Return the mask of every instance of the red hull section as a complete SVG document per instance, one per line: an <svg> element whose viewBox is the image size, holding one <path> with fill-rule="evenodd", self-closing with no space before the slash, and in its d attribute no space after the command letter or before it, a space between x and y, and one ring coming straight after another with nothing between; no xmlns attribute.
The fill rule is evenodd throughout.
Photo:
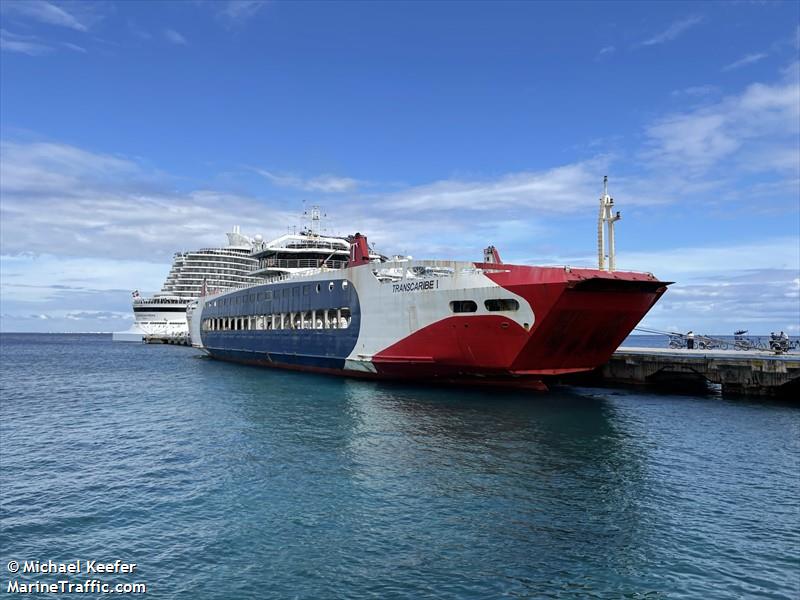
<svg viewBox="0 0 800 600"><path fill-rule="evenodd" d="M665 291L667 285L646 274L578 269L572 270L504 265L479 264L478 267L497 270L487 275L497 284L528 301L536 316L535 323L527 329L510 319L493 315L460 316L445 319L420 330L375 355L372 360L381 375L392 377L408 377L412 371L419 377L484 377L494 379L541 379L542 377L594 369L608 360L616 349Z"/></svg>

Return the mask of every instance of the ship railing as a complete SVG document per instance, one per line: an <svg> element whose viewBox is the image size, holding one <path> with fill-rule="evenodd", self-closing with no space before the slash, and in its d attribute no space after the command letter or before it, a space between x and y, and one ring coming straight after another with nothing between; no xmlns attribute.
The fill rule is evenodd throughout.
<svg viewBox="0 0 800 600"><path fill-rule="evenodd" d="M185 304L187 300L186 298L174 297L151 297L143 298L139 297L134 299L133 304L136 305L165 304Z"/></svg>
<svg viewBox="0 0 800 600"><path fill-rule="evenodd" d="M347 260L309 259L261 259L259 266L260 269L269 268L314 268L325 267L333 269L343 268L347 266Z"/></svg>
<svg viewBox="0 0 800 600"><path fill-rule="evenodd" d="M319 240L315 241L298 241L292 240L285 244L285 248L293 249L312 248L319 248L331 250L342 250L349 251L349 245L347 242L337 243Z"/></svg>
<svg viewBox="0 0 800 600"><path fill-rule="evenodd" d="M216 296L236 290L246 289L259 286L292 280L301 277L305 277L316 274L329 272L336 269L326 268L309 268L299 272L282 274L260 279L256 282L248 283L243 283L223 288L213 289L206 297Z"/></svg>
<svg viewBox="0 0 800 600"><path fill-rule="evenodd" d="M349 252L349 244L344 241L340 243L317 239L314 241L306 241L288 240L281 244L275 245L268 242L262 242L253 246L252 254L257 254L269 251L276 251L290 249L316 249L345 252Z"/></svg>

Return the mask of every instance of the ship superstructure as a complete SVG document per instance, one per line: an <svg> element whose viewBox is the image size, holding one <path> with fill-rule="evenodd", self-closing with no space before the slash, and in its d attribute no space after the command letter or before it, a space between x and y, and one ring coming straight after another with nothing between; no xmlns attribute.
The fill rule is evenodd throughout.
<svg viewBox="0 0 800 600"><path fill-rule="evenodd" d="M316 269L339 269L347 266L350 253L350 238L325 235L321 230L322 212L319 206L314 206L305 213L309 221L309 226L298 232L287 233L271 241L261 241L254 244L251 255L259 261L253 275L268 280L278 277L288 277L298 275ZM370 250L371 259L384 260L382 256Z"/></svg>
<svg viewBox="0 0 800 600"><path fill-rule="evenodd" d="M346 239L319 235L305 230L298 233L289 233L269 242L262 242L254 247L252 256L258 261L254 275L264 279L298 274L319 268L329 268L336 269L346 267L349 255L349 244Z"/></svg>

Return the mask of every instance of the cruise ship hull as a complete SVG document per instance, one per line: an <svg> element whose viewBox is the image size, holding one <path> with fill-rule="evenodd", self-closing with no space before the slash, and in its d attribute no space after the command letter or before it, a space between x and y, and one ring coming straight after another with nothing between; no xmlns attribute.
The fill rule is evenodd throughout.
<svg viewBox="0 0 800 600"><path fill-rule="evenodd" d="M189 300L175 298L171 303L161 303L156 299L144 299L144 303L140 304L136 299L133 306L135 325L147 335L169 335L188 334L188 328L186 314L186 310Z"/></svg>
<svg viewBox="0 0 800 600"><path fill-rule="evenodd" d="M415 263L367 264L243 289L207 299L198 306L202 345L212 357L242 363L370 378L545 388L543 381L549 376L590 370L604 363L667 288L651 274L497 264L419 261ZM343 308L349 316L347 327L339 326L337 319Z"/></svg>

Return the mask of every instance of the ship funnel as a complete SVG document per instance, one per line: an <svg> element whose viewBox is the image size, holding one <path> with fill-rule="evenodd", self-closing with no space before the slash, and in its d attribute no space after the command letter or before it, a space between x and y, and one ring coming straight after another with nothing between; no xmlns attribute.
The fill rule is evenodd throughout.
<svg viewBox="0 0 800 600"><path fill-rule="evenodd" d="M240 227L237 225L232 227L232 231L227 233L228 243L230 247L240 247L244 248L252 246L252 240L248 236L241 234Z"/></svg>
<svg viewBox="0 0 800 600"><path fill-rule="evenodd" d="M499 251L492 245L484 249L484 263L503 264L499 254Z"/></svg>
<svg viewBox="0 0 800 600"><path fill-rule="evenodd" d="M368 263L369 261L369 250L366 236L362 236L360 233L356 233L352 239L350 249L350 258L348 266L352 267Z"/></svg>

